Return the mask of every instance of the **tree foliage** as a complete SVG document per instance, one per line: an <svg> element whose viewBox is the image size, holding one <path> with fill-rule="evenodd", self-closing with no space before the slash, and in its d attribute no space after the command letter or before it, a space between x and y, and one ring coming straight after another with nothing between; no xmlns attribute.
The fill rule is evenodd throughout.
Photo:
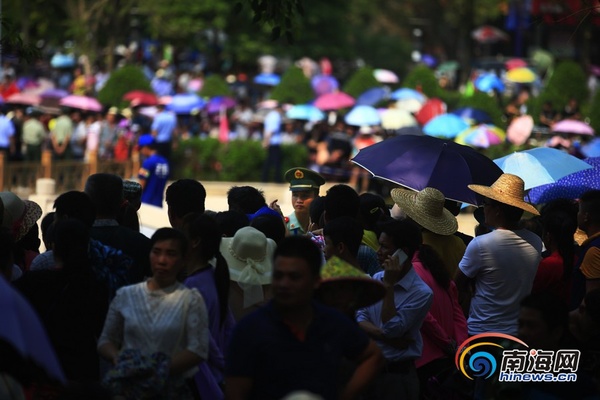
<svg viewBox="0 0 600 400"><path fill-rule="evenodd" d="M200 91L200 96L205 97L211 98L217 96L231 96L231 91L229 87L225 81L220 75L216 74L212 74L205 78L202 88Z"/></svg>
<svg viewBox="0 0 600 400"><path fill-rule="evenodd" d="M103 88L102 88L98 94L98 99L104 106L117 106L122 107L127 104L123 99L124 94L132 90L152 91L148 80L140 68L133 66L126 66L113 72Z"/></svg>
<svg viewBox="0 0 600 400"><path fill-rule="evenodd" d="M300 68L294 66L289 68L282 77L280 82L273 90L270 97L276 101L295 104L303 104L308 102L314 98L315 96L309 81Z"/></svg>
<svg viewBox="0 0 600 400"><path fill-rule="evenodd" d="M379 87L382 85L374 78L374 69L370 67L362 67L355 72L349 79L343 87L343 91L352 96L356 98L361 94L367 90L375 87Z"/></svg>
<svg viewBox="0 0 600 400"><path fill-rule="evenodd" d="M404 81L404 86L410 88L417 89L429 97L443 97L442 90L432 70L428 67L424 65L418 65L408 73Z"/></svg>

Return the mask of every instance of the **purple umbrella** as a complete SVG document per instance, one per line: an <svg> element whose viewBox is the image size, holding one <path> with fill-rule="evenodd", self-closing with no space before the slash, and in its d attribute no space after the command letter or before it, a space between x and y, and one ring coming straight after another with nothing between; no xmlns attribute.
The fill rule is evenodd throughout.
<svg viewBox="0 0 600 400"><path fill-rule="evenodd" d="M591 190L596 190L600 189L600 157L594 157L583 160L593 167L566 176L553 183L536 187L530 190L528 197L530 201L535 204L543 204L559 198L570 199L577 199L585 192Z"/></svg>
<svg viewBox="0 0 600 400"><path fill-rule="evenodd" d="M552 126L552 132L556 132L576 134L583 135L594 135L594 131L592 127L584 122L570 119L566 119L558 122Z"/></svg>
<svg viewBox="0 0 600 400"><path fill-rule="evenodd" d="M41 93L40 96L42 99L47 98L59 98L57 99L63 98L69 95L69 94L70 93L65 90L61 89L48 89Z"/></svg>
<svg viewBox="0 0 600 400"><path fill-rule="evenodd" d="M312 78L311 83L314 92L318 96L329 93L333 93L339 89L339 84L336 78L332 76L328 75L317 75Z"/></svg>
<svg viewBox="0 0 600 400"><path fill-rule="evenodd" d="M225 96L217 96L210 99L206 107L207 113L217 113L223 108L232 108L236 105L236 101L233 98Z"/></svg>
<svg viewBox="0 0 600 400"><path fill-rule="evenodd" d="M491 160L484 155L467 146L460 145L450 141L428 136L405 135L391 138L362 149L351 161L364 168L376 177L395 183L413 190L421 190L427 187L432 187L441 191L446 198L474 205L481 205L481 198L468 188L469 184L491 185L502 174L502 170Z"/></svg>

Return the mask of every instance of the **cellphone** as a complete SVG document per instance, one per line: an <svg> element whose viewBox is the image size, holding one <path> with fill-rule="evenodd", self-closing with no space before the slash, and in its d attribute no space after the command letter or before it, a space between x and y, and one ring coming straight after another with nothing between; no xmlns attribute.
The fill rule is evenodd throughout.
<svg viewBox="0 0 600 400"><path fill-rule="evenodd" d="M398 249L393 253L392 257L397 257L401 265L406 261L408 257L406 253L401 249Z"/></svg>

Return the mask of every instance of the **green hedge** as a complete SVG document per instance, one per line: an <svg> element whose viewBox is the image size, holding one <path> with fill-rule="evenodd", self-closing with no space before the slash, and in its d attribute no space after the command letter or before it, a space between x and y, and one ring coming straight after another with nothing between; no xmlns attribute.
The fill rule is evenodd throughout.
<svg viewBox="0 0 600 400"><path fill-rule="evenodd" d="M121 108L126 107L129 103L121 98L130 91L137 90L152 92L151 86L149 81L139 67L131 66L124 66L111 74L105 85L99 92L97 97L99 102L106 106L117 106Z"/></svg>
<svg viewBox="0 0 600 400"><path fill-rule="evenodd" d="M247 140L235 140L225 144L220 143L217 139L195 137L179 142L172 158L173 162L171 179L192 178L190 179L221 181L260 181L263 164L266 158L266 152L259 141ZM283 157L282 173L293 167L307 165L308 155L306 147L301 145L282 145Z"/></svg>

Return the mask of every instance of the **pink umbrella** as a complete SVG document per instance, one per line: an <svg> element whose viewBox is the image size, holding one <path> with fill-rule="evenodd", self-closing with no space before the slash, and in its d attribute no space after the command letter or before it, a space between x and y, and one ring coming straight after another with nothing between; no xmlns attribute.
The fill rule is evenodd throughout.
<svg viewBox="0 0 600 400"><path fill-rule="evenodd" d="M320 95L315 101L313 105L322 110L336 110L353 106L355 103L355 99L349 95L343 92L336 92Z"/></svg>
<svg viewBox="0 0 600 400"><path fill-rule="evenodd" d="M507 130L507 139L512 143L519 146L525 144L530 136L534 126L534 122L532 117L528 115L524 115L516 118L512 121Z"/></svg>
<svg viewBox="0 0 600 400"><path fill-rule="evenodd" d="M374 76L377 81L383 83L398 83L399 79L397 75L392 71L384 69L375 69L374 72Z"/></svg>
<svg viewBox="0 0 600 400"><path fill-rule="evenodd" d="M59 105L69 107L86 111L98 112L102 110L103 106L94 98L86 96L74 95L70 95L61 99Z"/></svg>
<svg viewBox="0 0 600 400"><path fill-rule="evenodd" d="M16 93L6 98L6 103L13 104L29 105L31 106L40 104L41 99L39 95L30 93Z"/></svg>
<svg viewBox="0 0 600 400"><path fill-rule="evenodd" d="M528 66L527 62L523 60L518 58L514 58L507 61L505 63L506 68L509 70L517 68L521 68L526 67Z"/></svg>
<svg viewBox="0 0 600 400"><path fill-rule="evenodd" d="M567 119L557 122L552 128L552 132L556 132L576 134L583 135L594 135L594 131L592 127L584 122L576 120Z"/></svg>

